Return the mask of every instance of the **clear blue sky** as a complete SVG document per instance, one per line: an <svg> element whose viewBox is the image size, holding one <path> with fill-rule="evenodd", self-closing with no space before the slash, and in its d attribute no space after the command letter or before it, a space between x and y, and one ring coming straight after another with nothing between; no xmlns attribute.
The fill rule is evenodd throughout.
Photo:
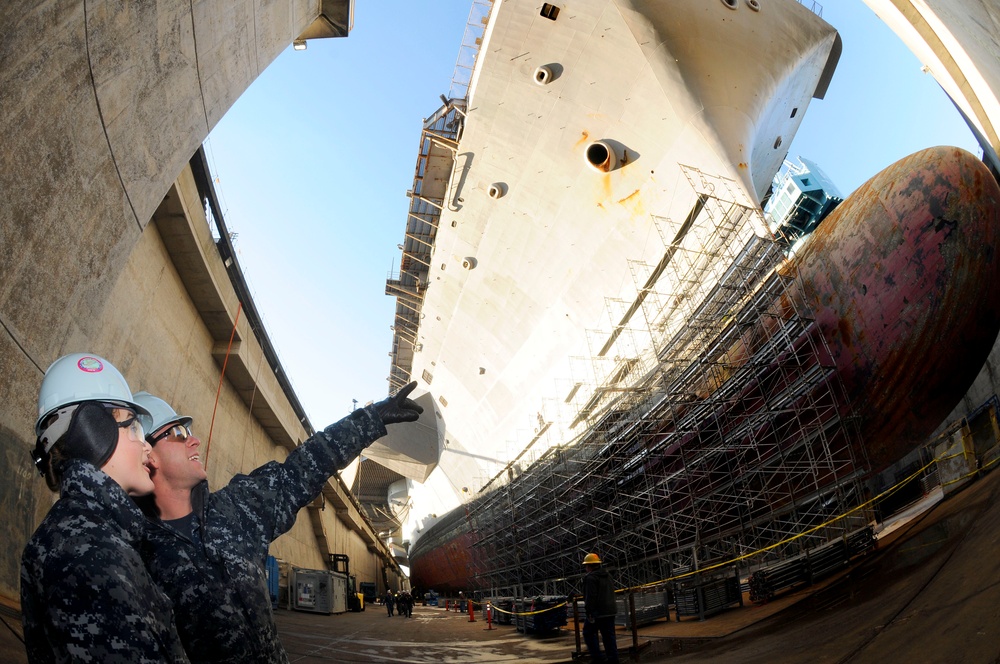
<svg viewBox="0 0 1000 664"><path fill-rule="evenodd" d="M395 299L384 295L385 279L398 264L408 205L405 191L411 188L422 120L440 105L439 95L448 92L472 0L443 0L383 3L357 0L354 29L347 39L311 41L306 52L285 51L255 82L214 129L207 144L210 163L241 262L268 331L313 425L319 429L350 412L353 398L360 404L386 396ZM888 164L918 149L941 144L957 145L980 155L973 137L932 77L920 71L920 63L860 0L826 0L822 16L841 32L845 50L825 100L813 100L788 157L802 156L817 162L845 195Z"/></svg>

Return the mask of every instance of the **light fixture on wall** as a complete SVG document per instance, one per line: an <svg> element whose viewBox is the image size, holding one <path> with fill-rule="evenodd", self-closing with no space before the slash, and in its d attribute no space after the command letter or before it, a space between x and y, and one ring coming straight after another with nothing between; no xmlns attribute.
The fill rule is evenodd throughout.
<svg viewBox="0 0 1000 664"><path fill-rule="evenodd" d="M298 51L302 51L307 49L307 41L303 39L293 40L293 48Z"/></svg>

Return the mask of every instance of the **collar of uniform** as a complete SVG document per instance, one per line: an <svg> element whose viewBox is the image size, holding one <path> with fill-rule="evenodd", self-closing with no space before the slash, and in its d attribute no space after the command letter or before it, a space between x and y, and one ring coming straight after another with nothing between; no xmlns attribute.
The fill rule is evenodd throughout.
<svg viewBox="0 0 1000 664"><path fill-rule="evenodd" d="M200 517L202 524L205 524L207 518L206 511L209 493L209 488L207 479L202 481L192 489L192 511Z"/></svg>
<svg viewBox="0 0 1000 664"><path fill-rule="evenodd" d="M66 464L60 487L61 498L84 500L93 504L95 508L107 512L110 519L116 522L133 538L137 540L141 537L144 527L144 517L136 504L115 480L89 462L81 459L70 459Z"/></svg>

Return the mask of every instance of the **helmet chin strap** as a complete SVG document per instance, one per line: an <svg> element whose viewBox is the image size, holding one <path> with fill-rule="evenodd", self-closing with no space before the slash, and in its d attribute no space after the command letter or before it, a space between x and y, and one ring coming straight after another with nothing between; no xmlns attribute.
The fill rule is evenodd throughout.
<svg viewBox="0 0 1000 664"><path fill-rule="evenodd" d="M49 466L50 456L46 450L43 442L40 437L36 442L35 448L30 453L33 462L40 475L44 477L46 474Z"/></svg>

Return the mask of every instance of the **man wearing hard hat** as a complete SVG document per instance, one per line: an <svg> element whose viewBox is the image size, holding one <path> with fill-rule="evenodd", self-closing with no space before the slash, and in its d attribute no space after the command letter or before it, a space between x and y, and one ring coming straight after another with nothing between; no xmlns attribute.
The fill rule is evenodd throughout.
<svg viewBox="0 0 1000 664"><path fill-rule="evenodd" d="M582 562L587 572L582 581L586 621L583 628L583 637L593 662L615 664L619 663L615 630L615 619L617 612L617 606L613 582L607 570L603 569L600 557L595 553L588 553ZM602 656L598 634L603 642L605 651Z"/></svg>
<svg viewBox="0 0 1000 664"><path fill-rule="evenodd" d="M174 601L178 633L192 663L288 664L289 659L278 638L265 578L264 562L271 542L292 527L300 509L313 500L331 475L344 467L371 443L386 434L386 426L415 421L423 409L406 396L417 386L412 382L392 397L356 410L295 448L283 462L272 461L245 475L239 475L218 491L210 491L200 449L201 441L191 432L192 417L179 415L168 402L146 392L136 393L135 400L151 414L152 422L147 439L152 448L150 455L154 501L142 501L152 524L147 528L143 556L153 578Z"/></svg>

